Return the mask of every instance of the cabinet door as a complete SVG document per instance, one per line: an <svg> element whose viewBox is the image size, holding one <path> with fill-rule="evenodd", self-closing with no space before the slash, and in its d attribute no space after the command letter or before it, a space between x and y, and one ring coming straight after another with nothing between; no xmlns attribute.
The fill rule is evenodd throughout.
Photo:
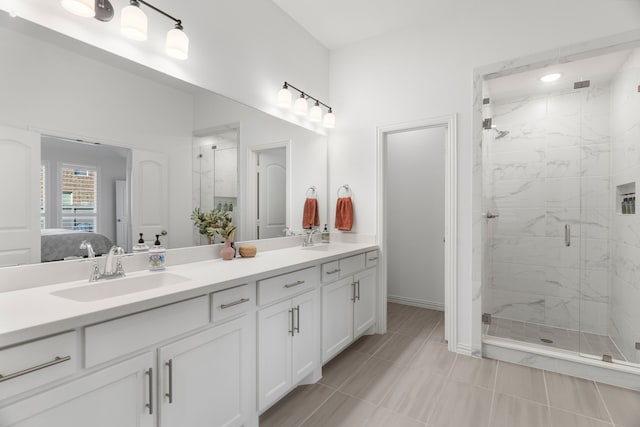
<svg viewBox="0 0 640 427"><path fill-rule="evenodd" d="M258 312L258 398L261 411L288 391L292 384L292 342L291 338L293 330L291 300L287 300L278 304L266 308Z"/></svg>
<svg viewBox="0 0 640 427"><path fill-rule="evenodd" d="M154 362L153 353L150 352L73 381L0 409L0 425L8 427L88 427L153 427L155 414L154 388L155 384L150 382L155 374L152 369Z"/></svg>
<svg viewBox="0 0 640 427"><path fill-rule="evenodd" d="M320 336L319 323L319 299L317 291L312 291L292 299L292 303L294 318L294 334L292 338L292 353L293 384L297 383L314 370L318 366Z"/></svg>
<svg viewBox="0 0 640 427"><path fill-rule="evenodd" d="M250 411L253 392L251 385L251 356L253 352L250 335L250 319L246 316L236 320L210 329L161 348L159 352L160 374L159 378L160 390L160 427L178 427L182 426L199 427L239 426L245 422Z"/></svg>
<svg viewBox="0 0 640 427"><path fill-rule="evenodd" d="M356 300L354 306L354 338L359 337L376 322L376 304L377 272L376 268L371 268L355 275L356 289Z"/></svg>
<svg viewBox="0 0 640 427"><path fill-rule="evenodd" d="M352 342L353 338L353 317L354 279L350 277L322 287L322 358L323 364L329 360Z"/></svg>

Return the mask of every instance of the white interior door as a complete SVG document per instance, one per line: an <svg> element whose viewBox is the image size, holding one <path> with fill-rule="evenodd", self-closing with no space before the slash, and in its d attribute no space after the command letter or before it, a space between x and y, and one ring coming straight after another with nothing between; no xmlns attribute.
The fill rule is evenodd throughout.
<svg viewBox="0 0 640 427"><path fill-rule="evenodd" d="M0 127L0 266L33 263L39 263L41 258L40 249L41 244L40 233L40 181L41 155L40 137L38 133L7 127Z"/></svg>
<svg viewBox="0 0 640 427"><path fill-rule="evenodd" d="M132 154L132 194L131 202L132 220L132 233L137 236L139 232L143 233L145 242L153 246L156 234L162 234L161 241L164 247L169 247L170 236L168 232L168 212L169 208L168 199L168 156L165 154L133 149Z"/></svg>
<svg viewBox="0 0 640 427"><path fill-rule="evenodd" d="M388 297L391 301L412 303L427 307L444 308L444 251L445 221L445 152L447 139L445 127L430 127L432 128L413 129L389 134L387 138L386 151L386 169L387 253L387 277Z"/></svg>
<svg viewBox="0 0 640 427"><path fill-rule="evenodd" d="M258 238L260 239L278 237L283 236L283 231L286 225L286 148L281 147L262 151L258 153Z"/></svg>
<svg viewBox="0 0 640 427"><path fill-rule="evenodd" d="M124 180L115 180L116 204L116 240L115 244L125 248L125 250L130 251L131 249L131 241L129 233L130 220L129 219L130 215L128 199L127 182Z"/></svg>

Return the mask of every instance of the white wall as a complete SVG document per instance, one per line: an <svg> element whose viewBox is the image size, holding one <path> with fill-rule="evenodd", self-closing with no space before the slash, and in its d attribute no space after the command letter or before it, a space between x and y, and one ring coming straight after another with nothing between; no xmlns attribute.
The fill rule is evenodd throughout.
<svg viewBox="0 0 640 427"><path fill-rule="evenodd" d="M98 171L97 193L98 197L98 232L108 237L112 242L116 243L116 207L115 180L127 180L127 155L126 150L112 147L64 142L51 138L45 137L42 141L41 159L46 163L46 189L45 193L48 209L46 210L47 220L51 219L55 222L47 222L46 228L60 228L58 221L62 215L59 213L60 205L58 189L60 184L59 177L59 166L66 164L95 167Z"/></svg>
<svg viewBox="0 0 640 427"><path fill-rule="evenodd" d="M111 23L103 23L96 20L78 17L65 11L58 1L26 0L0 0L0 8L6 10L12 7L18 16L151 68L255 107L261 110L297 123L299 119L276 108L274 98L285 80L323 100L328 98L328 50L297 24L272 1L258 0L230 1L216 0L179 2L168 0L154 0L153 4L183 21L184 29L190 40L190 56L185 62L165 56L163 47L165 34L173 26L172 21L142 6L148 17L149 40L141 43L125 39L119 31L120 11L129 1L112 0L116 13Z"/></svg>
<svg viewBox="0 0 640 427"><path fill-rule="evenodd" d="M475 67L639 28L640 3L631 1L558 1L517 2L505 0L479 2L443 2L420 26L368 40L331 52L330 64L331 102L337 115L336 128L331 135L329 151L330 189L348 182L357 196L357 213L354 219L354 231L371 234L376 232L376 154L375 142L377 126L458 113L458 184L459 188L458 255L458 341L470 348L473 322L471 318L472 288L472 145L473 71Z"/></svg>
<svg viewBox="0 0 640 427"><path fill-rule="evenodd" d="M386 190L388 207L387 212L387 234L388 250L387 257L388 297L400 302L416 304L432 308L442 308L444 304L444 245L443 238L445 234L445 161L446 127L437 127L388 134L386 142Z"/></svg>

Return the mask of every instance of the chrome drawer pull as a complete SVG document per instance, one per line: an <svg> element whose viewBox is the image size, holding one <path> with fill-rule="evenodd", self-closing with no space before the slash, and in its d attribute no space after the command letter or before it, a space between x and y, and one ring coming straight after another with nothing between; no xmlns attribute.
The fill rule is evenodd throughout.
<svg viewBox="0 0 640 427"><path fill-rule="evenodd" d="M148 389L149 399L149 403L144 406L148 408L148 411L149 415L153 415L153 368L149 368L149 370L145 371L145 374L149 376Z"/></svg>
<svg viewBox="0 0 640 427"><path fill-rule="evenodd" d="M378 257L374 257L372 258L368 258L369 261L374 261L378 260Z"/></svg>
<svg viewBox="0 0 640 427"><path fill-rule="evenodd" d="M61 357L57 356L51 361L32 367L16 372L6 375L7 376L0 375L0 382L2 382L22 376L39 370L59 364L70 360L72 356L67 356Z"/></svg>
<svg viewBox="0 0 640 427"><path fill-rule="evenodd" d="M247 302L251 301L250 300L249 298L243 298L241 299L227 304L223 304L219 307L222 309L225 309L231 307Z"/></svg>
<svg viewBox="0 0 640 427"><path fill-rule="evenodd" d="M169 404L173 403L173 372L172 359L168 359L170 360L164 364L168 367L168 393L165 393L165 397L167 397L169 401Z"/></svg>
<svg viewBox="0 0 640 427"><path fill-rule="evenodd" d="M335 269L331 271L327 271L326 274L329 275L337 273L341 271L341 269L337 268L339 269Z"/></svg>
<svg viewBox="0 0 640 427"><path fill-rule="evenodd" d="M290 288L298 286L305 283L305 281L303 280L298 280L297 282L289 284L284 285L285 288Z"/></svg>

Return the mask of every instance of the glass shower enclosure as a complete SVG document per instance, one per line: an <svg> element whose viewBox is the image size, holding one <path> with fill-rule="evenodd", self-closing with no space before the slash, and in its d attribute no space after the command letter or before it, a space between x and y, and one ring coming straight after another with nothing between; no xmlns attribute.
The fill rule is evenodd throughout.
<svg viewBox="0 0 640 427"><path fill-rule="evenodd" d="M636 209L636 186L640 179L640 50L635 48L488 80L483 116L492 119L483 132L483 195L485 231L483 238L483 334L619 363L640 363L640 222ZM557 72L561 77L552 82L543 82L540 77Z"/></svg>

